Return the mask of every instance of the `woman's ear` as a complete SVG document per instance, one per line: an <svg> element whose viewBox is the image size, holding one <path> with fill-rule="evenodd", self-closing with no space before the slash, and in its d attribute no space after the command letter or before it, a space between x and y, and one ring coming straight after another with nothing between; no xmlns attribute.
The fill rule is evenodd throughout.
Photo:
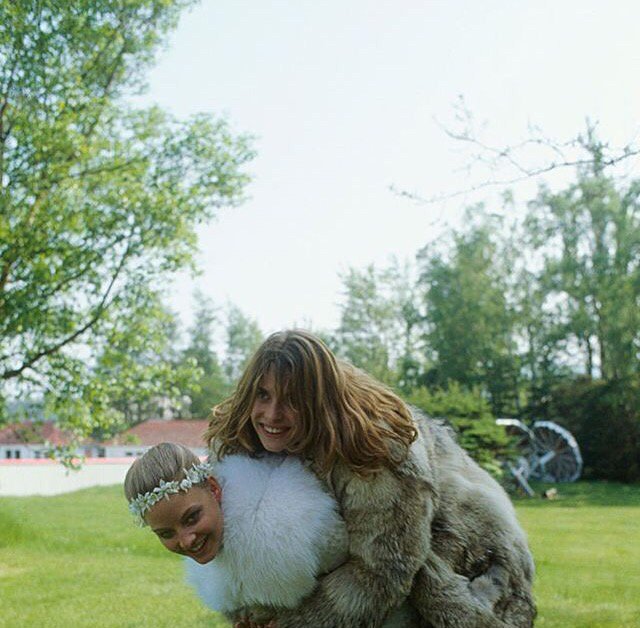
<svg viewBox="0 0 640 628"><path fill-rule="evenodd" d="M208 485L216 500L219 504L221 501L222 493L222 489L220 485L214 477L208 477L207 480Z"/></svg>

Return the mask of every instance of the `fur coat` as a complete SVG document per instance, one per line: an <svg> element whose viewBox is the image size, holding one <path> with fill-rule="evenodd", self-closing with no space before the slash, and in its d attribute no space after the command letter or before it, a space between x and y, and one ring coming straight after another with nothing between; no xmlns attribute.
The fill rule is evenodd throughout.
<svg viewBox="0 0 640 628"><path fill-rule="evenodd" d="M419 434L405 461L392 470L386 468L370 479L358 478L343 464L336 464L326 485L335 497L347 527L349 560L321 578L315 590L294 608L278 613L278 628L376 628L383 625L386 614L408 596L412 606L422 617L417 625L430 628L511 628L532 626L535 610L531 591L534 567L524 534L518 523L510 500L502 488L465 453L445 426L414 412Z"/></svg>
<svg viewBox="0 0 640 628"><path fill-rule="evenodd" d="M222 508L224 519L223 547L215 559L203 566L187 558L185 563L188 582L194 587L205 604L234 620L242 616L262 614L264 620L276 616L280 609L297 607L315 588L318 575L331 571L346 560L348 543L345 523L338 514L336 501L328 494L314 474L295 457L270 456L256 459L234 454L215 464L215 474L222 487ZM403 628L419 624L413 622L410 607L406 603L393 611L384 623L385 628Z"/></svg>

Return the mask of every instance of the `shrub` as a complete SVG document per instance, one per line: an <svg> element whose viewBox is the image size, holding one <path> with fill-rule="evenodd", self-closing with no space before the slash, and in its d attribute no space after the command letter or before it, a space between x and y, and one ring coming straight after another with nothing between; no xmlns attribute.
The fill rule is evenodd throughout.
<svg viewBox="0 0 640 628"><path fill-rule="evenodd" d="M407 402L426 412L430 416L444 419L456 431L460 445L486 470L499 479L503 476L501 461L512 455L511 440L506 434L504 429L496 424L488 403L477 390L469 391L461 387L458 383L453 382L445 389L439 388L432 391L424 387L416 390L408 396Z"/></svg>
<svg viewBox="0 0 640 628"><path fill-rule="evenodd" d="M557 386L552 392L546 410L547 417L570 429L579 444L583 457L585 478L626 482L640 482L640 379L636 378L610 381L580 379Z"/></svg>

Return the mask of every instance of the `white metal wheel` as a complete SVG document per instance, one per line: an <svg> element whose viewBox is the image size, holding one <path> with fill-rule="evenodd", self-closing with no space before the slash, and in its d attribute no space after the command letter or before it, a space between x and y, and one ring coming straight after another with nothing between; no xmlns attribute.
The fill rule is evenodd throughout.
<svg viewBox="0 0 640 628"><path fill-rule="evenodd" d="M533 425L532 431L534 439L535 457L531 461L531 477L549 482L572 482L578 479L582 470L582 457L576 440L568 430L551 421L536 421Z"/></svg>

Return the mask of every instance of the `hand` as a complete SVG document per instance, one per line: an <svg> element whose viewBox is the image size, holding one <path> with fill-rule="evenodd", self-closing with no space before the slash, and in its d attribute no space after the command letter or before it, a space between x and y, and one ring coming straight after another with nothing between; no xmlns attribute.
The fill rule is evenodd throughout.
<svg viewBox="0 0 640 628"><path fill-rule="evenodd" d="M506 569L498 565L492 565L485 573L471 581L469 586L475 597L483 604L492 609L495 605L505 594L508 589L509 581L509 575Z"/></svg>
<svg viewBox="0 0 640 628"><path fill-rule="evenodd" d="M275 609L267 606L253 605L253 606L241 609L236 615L237 622L234 624L234 628L277 628L277 618Z"/></svg>

